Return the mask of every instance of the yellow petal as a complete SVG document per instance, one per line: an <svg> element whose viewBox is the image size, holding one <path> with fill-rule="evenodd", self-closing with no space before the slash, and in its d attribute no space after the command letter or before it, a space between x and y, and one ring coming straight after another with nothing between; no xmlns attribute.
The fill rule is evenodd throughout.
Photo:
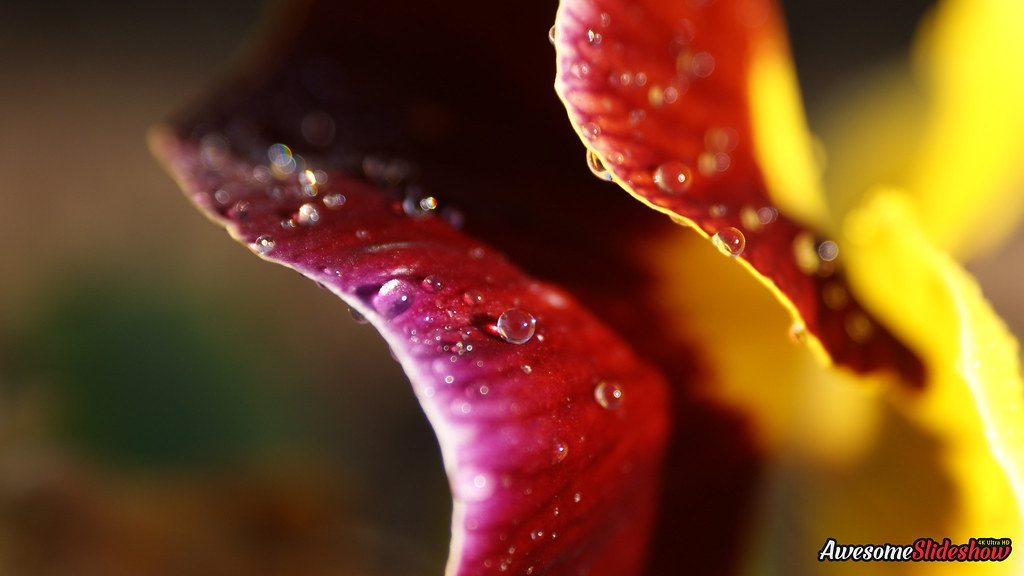
<svg viewBox="0 0 1024 576"><path fill-rule="evenodd" d="M930 100L926 130L905 184L916 198L927 234L941 247L962 260L1002 242L1019 221L1024 202L1024 105L1024 3L1017 0L953 0L943 3L933 19L926 23L915 62L925 77Z"/></svg>
<svg viewBox="0 0 1024 576"><path fill-rule="evenodd" d="M659 301L666 316L678 318L679 339L700 343L711 375L704 394L746 415L767 466L746 564L750 574L823 571L815 556L829 537L843 544L912 544L918 538L948 538L963 544L973 537L1023 537L1020 494L1024 458L1024 427L1018 423L1022 390L1016 363L1016 344L956 263L935 248L913 220L905 196L882 194L852 214L849 228L858 242L845 241L843 251L855 289L870 307L923 356L930 376L922 392L880 375L865 378L819 361L813 350L786 337L790 319L784 308L751 276L685 230L650 249L651 265L661 272ZM827 566L829 574L907 574L960 574L977 566L936 563L837 563ZM984 565L985 574L1018 574L1024 556L1012 555L1006 563Z"/></svg>
<svg viewBox="0 0 1024 576"><path fill-rule="evenodd" d="M860 207L850 212L844 225L850 245L847 251L852 285L870 309L890 323L890 328L923 357L929 376L924 392L898 394L898 410L938 443L957 499L947 504L955 511L956 523L950 527L950 539L994 535L1011 538L1020 537L1024 512L1024 423L1021 405L1024 400L1017 357L1017 343L979 292L976 285L951 257L936 248L913 213L913 202L904 194L891 190L875 190ZM1019 572L1021 558L1010 556Z"/></svg>
<svg viewBox="0 0 1024 576"><path fill-rule="evenodd" d="M820 183L820 167L815 157L814 144L807 125L795 70L786 40L778 35L764 34L756 38L756 45L751 49L752 58L748 88L755 154L773 200L786 215L813 227L823 227L827 222L827 211Z"/></svg>

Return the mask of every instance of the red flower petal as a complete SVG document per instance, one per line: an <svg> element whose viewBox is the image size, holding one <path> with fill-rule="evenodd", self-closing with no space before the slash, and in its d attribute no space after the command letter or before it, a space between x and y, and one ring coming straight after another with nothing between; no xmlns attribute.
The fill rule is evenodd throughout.
<svg viewBox="0 0 1024 576"><path fill-rule="evenodd" d="M390 244L393 252L363 251L364 258L320 267L369 270L369 255L380 256L391 267L376 271L354 306L367 311L394 271L413 271L405 286L455 285L450 273L467 274L464 284L502 290L537 318L540 335L553 323L527 289L533 283L513 274L507 287L489 283L496 252L486 248L486 270L469 268L468 250L482 246L431 218L409 220L396 212L423 208L414 200L433 194L440 206L434 210L535 275L568 290L671 379L672 399L641 419L657 429L669 410L674 428L661 497L653 557L659 570L674 573L678 556L703 573L726 573L735 560L758 466L748 426L731 412L704 399L699 384L707 377L653 295L654 274L636 253L678 232L673 223L589 175L577 140L564 121L564 111L551 90L552 50L545 36L553 17L549 8L529 2L504 12L498 37L472 3L455 0L443 5L380 0L341 6L331 2L315 3L286 38L274 37L250 71L174 121L178 137L161 143L161 154L190 191L202 193L218 223L254 210L208 177L230 181L229 171L243 165L269 165L268 148L280 141L329 172L329 186L359 189L383 211L347 234L365 230L367 246L382 242L379 228L414 231L425 244ZM603 475L568 467L580 462L581 449L570 446L560 478L594 485L554 517L551 501L537 508L558 536L561 567L584 565L610 536L603 522L621 506L648 498L658 479L609 484ZM622 427L597 432L626 434L615 441L641 451L601 454L598 466L619 467L629 457L646 466L663 443L650 429ZM639 517L647 513L639 502L635 529L616 543L608 569L637 574L643 568L638 556L649 531ZM473 330L486 329L498 349L520 354L534 339L520 346L494 341L501 306L494 306ZM301 203L290 197L274 216L297 224L288 234L316 231L299 227ZM493 536L519 514L514 506L496 513L486 526ZM500 364L514 367L498 377L535 378L539 367L527 359L530 375L506 358ZM522 401L541 403L557 398L543 386L531 386ZM272 221L274 246L268 256L281 259L285 230ZM493 453L493 437L485 434L468 454ZM254 185L247 167L234 183L248 195ZM507 421L508 430L533 429L533 420ZM332 214L318 205L337 192L317 191L316 212ZM441 257L458 266L442 275L434 264ZM309 240L312 251L334 250L335 240L327 236L323 247ZM607 502L588 501L585 494L608 489ZM595 384L589 381L581 392L592 409ZM594 347L585 356L605 364L605 350ZM583 422L569 420L577 432L592 437ZM352 191L340 211L354 212ZM557 445L543 432L544 443L558 455ZM528 537L535 527L524 525L516 535ZM219 175L201 176L224 161ZM567 529L582 541L567 544ZM514 557L537 545L532 538ZM371 192L366 183L392 191ZM709 532L719 535L712 542L701 537ZM542 553L554 563L555 549ZM556 404L556 416L569 407ZM627 391L623 406L636 394Z"/></svg>
<svg viewBox="0 0 1024 576"><path fill-rule="evenodd" d="M708 0L624 2L609 0L568 0L561 3L555 34L558 59L556 86L581 137L594 154L592 162L598 171L606 171L643 201L710 236L724 253L742 259L792 303L811 333L819 339L835 361L861 372L895 368L912 385L922 385L923 369L919 359L867 314L850 292L832 242L806 226L775 209L754 155L747 95L751 53L758 37L781 35L781 24L772 4L765 0Z"/></svg>
<svg viewBox="0 0 1024 576"><path fill-rule="evenodd" d="M452 574L549 573L566 564L593 574L629 574L642 566L653 523L664 440L667 435L666 383L600 322L559 289L526 276L494 250L462 234L437 217L403 206L402 198L337 172L262 177L259 167L165 133L153 145L200 209L263 258L291 267L335 293L376 325L402 364L440 440L454 498ZM286 170L295 159L278 145L268 152Z"/></svg>

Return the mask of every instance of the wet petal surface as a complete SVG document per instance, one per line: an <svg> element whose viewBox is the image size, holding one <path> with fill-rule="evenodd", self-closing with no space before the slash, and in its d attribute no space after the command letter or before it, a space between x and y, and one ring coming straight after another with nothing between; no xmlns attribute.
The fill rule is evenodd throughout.
<svg viewBox="0 0 1024 576"><path fill-rule="evenodd" d="M268 147L266 164L254 165L223 154L213 165L203 144L164 133L154 138L154 147L199 208L262 258L289 266L338 295L380 331L403 366L439 438L453 494L453 535L450 574L555 573L567 563L595 574L637 573L648 547L668 422L665 380L565 292L526 276L495 250L455 230L418 201L411 211L401 197L338 173L305 169L295 174L286 169L297 160L280 146Z"/></svg>
<svg viewBox="0 0 1024 576"><path fill-rule="evenodd" d="M796 316L795 335L814 335L835 362L861 372L895 368L911 386L923 383L922 363L862 307L846 281L841 246L827 235L823 210L819 209L812 190L770 190L761 161L777 158L758 140L791 133L783 129L760 135L756 132L753 93L778 64L777 55L784 50L779 19L771 3L754 0L707 2L651 2L628 4L609 1L581 0L561 4L554 34L558 57L557 89L580 136L592 155L591 163L645 203L710 237L723 253L743 263L772 289ZM785 117L790 108L779 105L772 110ZM763 52L772 56L768 65L755 56ZM788 139L773 144L785 150Z"/></svg>

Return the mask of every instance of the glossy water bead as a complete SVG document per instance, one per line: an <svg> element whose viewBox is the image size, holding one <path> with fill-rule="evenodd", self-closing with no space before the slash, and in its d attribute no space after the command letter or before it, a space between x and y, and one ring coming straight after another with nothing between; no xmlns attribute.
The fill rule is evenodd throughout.
<svg viewBox="0 0 1024 576"><path fill-rule="evenodd" d="M685 192L691 187L692 181L692 173L690 168L681 162L675 161L670 161L662 164L656 169L653 175L653 182L664 192L670 194L677 194Z"/></svg>
<svg viewBox="0 0 1024 576"><path fill-rule="evenodd" d="M509 343L522 344L528 341L533 337L536 327L536 319L532 314L518 308L511 308L504 311L497 320L497 329L502 339Z"/></svg>
<svg viewBox="0 0 1024 576"><path fill-rule="evenodd" d="M730 227L718 231L713 237L713 241L715 245L722 253L732 257L740 256L745 248L745 238L742 232L735 228Z"/></svg>
<svg viewBox="0 0 1024 576"><path fill-rule="evenodd" d="M619 407L623 400L623 391L620 385L613 382L602 381L597 384L594 390L594 396L599 405L606 409L612 410Z"/></svg>

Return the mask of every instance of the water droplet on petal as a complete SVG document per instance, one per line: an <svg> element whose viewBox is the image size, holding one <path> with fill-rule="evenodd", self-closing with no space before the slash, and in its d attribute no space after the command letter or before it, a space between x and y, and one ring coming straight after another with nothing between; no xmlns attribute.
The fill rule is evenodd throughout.
<svg viewBox="0 0 1024 576"><path fill-rule="evenodd" d="M588 29L587 33L587 37L588 43L592 46L596 46L600 45L603 39L602 35L592 29Z"/></svg>
<svg viewBox="0 0 1024 576"><path fill-rule="evenodd" d="M409 309L413 302L414 298L414 292L413 288L407 281L399 279L392 279L381 286L373 300L373 305L377 312L386 318L394 318Z"/></svg>
<svg viewBox="0 0 1024 576"><path fill-rule="evenodd" d="M573 499L574 503L579 503L581 500L581 494L580 492L576 492L575 494L574 492Z"/></svg>
<svg viewBox="0 0 1024 576"><path fill-rule="evenodd" d="M593 175L604 181L611 181L612 177L609 171L607 171L599 158L594 151L588 149L586 155L587 165Z"/></svg>
<svg viewBox="0 0 1024 576"><path fill-rule="evenodd" d="M825 261L833 261L838 255L839 248L835 242L827 240L819 244L817 252L820 258Z"/></svg>
<svg viewBox="0 0 1024 576"><path fill-rule="evenodd" d="M593 139L599 137L601 134L601 127L597 123L593 122L587 122L582 127L582 131L584 136L589 139Z"/></svg>
<svg viewBox="0 0 1024 576"><path fill-rule="evenodd" d="M518 308L510 308L502 313L498 319L497 324L497 329L502 339L509 343L518 344L523 344L532 338L535 332L536 326L536 320L534 316L528 312Z"/></svg>
<svg viewBox="0 0 1024 576"><path fill-rule="evenodd" d="M544 537L544 532L541 530L533 530L530 535L531 539L535 541L539 540Z"/></svg>
<svg viewBox="0 0 1024 576"><path fill-rule="evenodd" d="M298 180L305 195L311 197L315 197L318 192L318 182L315 173L311 170L307 169L299 173Z"/></svg>
<svg viewBox="0 0 1024 576"><path fill-rule="evenodd" d="M713 242L723 254L733 257L739 256L744 251L745 245L745 239L743 234L736 228L730 227L719 231L713 237Z"/></svg>
<svg viewBox="0 0 1024 576"><path fill-rule="evenodd" d="M794 322L789 329L789 336L794 343L804 345L807 341L808 336L806 326L801 322Z"/></svg>
<svg viewBox="0 0 1024 576"><path fill-rule="evenodd" d="M466 291L463 295L463 300L466 304L471 305L476 305L484 301L483 295L480 292L476 290L471 289Z"/></svg>
<svg viewBox="0 0 1024 576"><path fill-rule="evenodd" d="M618 384L606 381L600 381L594 389L594 395L595 399L601 407L610 410L618 408L621 404L623 400L623 390Z"/></svg>
<svg viewBox="0 0 1024 576"><path fill-rule="evenodd" d="M757 215L758 219L762 225L766 225L775 221L778 216L777 210L773 207L762 207L757 210Z"/></svg>
<svg viewBox="0 0 1024 576"><path fill-rule="evenodd" d="M565 460L568 454L568 444L557 439L552 446L551 463L552 465L560 463Z"/></svg>
<svg viewBox="0 0 1024 576"><path fill-rule="evenodd" d="M346 197L341 194L330 194L324 196L322 200L325 207L330 209L334 209L338 208L342 206L346 203Z"/></svg>
<svg viewBox="0 0 1024 576"><path fill-rule="evenodd" d="M316 207L312 204L306 203L301 206L298 212L297 219L299 224L305 226L315 226L320 220L320 214Z"/></svg>
<svg viewBox="0 0 1024 576"><path fill-rule="evenodd" d="M551 44L554 45L556 40L556 26L552 25L548 32L548 39Z"/></svg>
<svg viewBox="0 0 1024 576"><path fill-rule="evenodd" d="M210 170L218 170L223 166L227 159L230 147L226 138L218 134L208 134L203 136L200 142L200 153L205 164Z"/></svg>
<svg viewBox="0 0 1024 576"><path fill-rule="evenodd" d="M686 165L677 161L671 161L661 164L655 171L653 177L654 182L663 192L671 194L677 194L682 193L689 189L692 183L692 174L690 168Z"/></svg>
<svg viewBox="0 0 1024 576"><path fill-rule="evenodd" d="M254 241L253 248L260 254L266 254L272 251L276 247L276 242L270 235L261 235Z"/></svg>
<svg viewBox="0 0 1024 576"><path fill-rule="evenodd" d="M706 78L711 75L715 67L715 59L709 52L699 52L693 56L690 64L693 75L702 78Z"/></svg>
<svg viewBox="0 0 1024 576"><path fill-rule="evenodd" d="M365 325L369 323L365 316L363 316L360 312L353 308L348 309L350 315L354 322Z"/></svg>
<svg viewBox="0 0 1024 576"><path fill-rule="evenodd" d="M436 293L440 291L443 286L441 279L436 275L430 275L425 277L421 283L422 287L428 292L432 293Z"/></svg>
<svg viewBox="0 0 1024 576"><path fill-rule="evenodd" d="M296 167L296 162L291 150L288 146L277 142L268 148L268 157L274 170L281 174L287 175L293 173Z"/></svg>

